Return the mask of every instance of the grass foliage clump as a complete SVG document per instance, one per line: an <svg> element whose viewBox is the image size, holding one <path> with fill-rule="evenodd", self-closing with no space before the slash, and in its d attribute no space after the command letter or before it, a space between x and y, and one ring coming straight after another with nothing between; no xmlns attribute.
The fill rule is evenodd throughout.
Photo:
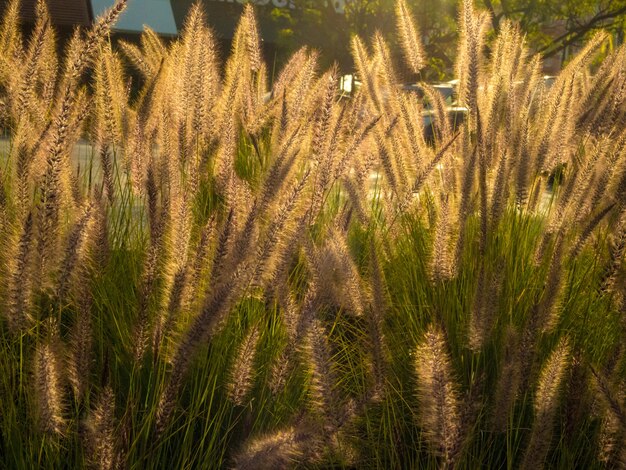
<svg viewBox="0 0 626 470"><path fill-rule="evenodd" d="M338 68L319 72L316 52L305 48L295 53L269 86L253 7L246 5L234 37L232 52L222 66L213 34L199 5L191 8L180 38L167 44L147 28L139 43L112 48L107 33L127 2L121 0L88 31L76 31L60 58L45 3L37 2L37 21L29 38L22 38L18 0L12 0L0 27L0 112L5 134L0 174L0 456L6 468L442 468L612 468L626 465L626 350L624 254L626 247L626 47L617 48L598 66L591 66L607 35L598 32L548 87L541 78L541 59L531 54L517 26L506 22L488 41L489 19L467 0L461 4L458 64L460 101L469 110L462 126L450 125L442 99L428 83L421 85L432 106L434 143L424 139L421 102L398 86L391 51L382 36L352 39L352 51L362 86L350 99L337 98ZM404 0L397 0L398 31L409 71L417 75L426 63L418 29ZM70 158L78 149L88 152L86 166ZM139 81L129 85L131 67Z"/></svg>

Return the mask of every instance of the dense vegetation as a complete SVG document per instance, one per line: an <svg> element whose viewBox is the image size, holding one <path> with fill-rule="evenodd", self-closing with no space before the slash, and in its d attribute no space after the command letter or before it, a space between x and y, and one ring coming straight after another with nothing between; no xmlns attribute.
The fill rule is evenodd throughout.
<svg viewBox="0 0 626 470"><path fill-rule="evenodd" d="M121 0L88 31L74 35L60 61L44 3L31 37L23 41L17 21L19 3L13 0L0 28L0 79L3 122L9 136L0 172L0 460L6 468L315 468L324 467L381 468L611 468L625 465L626 292L623 261L626 244L626 47L616 51L593 73L589 67L606 37L598 33L548 88L541 78L541 61L529 53L518 27L504 21L486 57L484 45L491 19L466 0L462 6L457 65L461 103L469 110L464 124L455 130L446 119L446 105L432 86L422 85L435 114L433 145L424 141L421 101L397 87L389 49L382 37L353 38L352 51L364 86L350 99L336 98L338 70L316 71L316 52L300 49L278 75L267 98L267 77L252 7L246 7L222 72L201 8L192 7L182 37L167 46L148 29L139 46L125 44L115 52L106 39L109 28L125 5ZM407 66L419 74L426 61L415 24L400 0L395 11ZM93 150L89 167L77 167L69 155L83 137ZM139 95L130 97L129 66L141 74Z"/></svg>
<svg viewBox="0 0 626 470"><path fill-rule="evenodd" d="M272 8L272 5L281 4L280 0L253 0L259 7L257 11L263 33L276 34L275 40L278 46L280 60L287 51L293 51L304 45L313 46L321 51L321 63L331 63L334 59L348 69L352 63L345 46L353 33L367 38L379 30L390 45L393 56L396 48L394 12L395 0L359 0L351 1L289 0L290 8ZM570 60L576 51L599 30L605 29L611 36L604 46L606 52L600 53L598 59L623 42L626 23L626 0L474 0L474 4L486 9L490 15L490 26L497 30L507 21L515 21L525 36L528 48L549 60L546 64L551 70ZM459 0L410 0L408 7L419 21L424 40L424 47L428 54L428 66L422 72L422 78L437 79L454 78L455 47L458 29L456 22ZM242 5L235 3L230 6L233 11L241 11ZM222 2L218 8L228 8ZM193 0L179 0L190 4ZM341 12L336 12L337 6L341 6ZM407 75L406 80L413 80L412 76Z"/></svg>

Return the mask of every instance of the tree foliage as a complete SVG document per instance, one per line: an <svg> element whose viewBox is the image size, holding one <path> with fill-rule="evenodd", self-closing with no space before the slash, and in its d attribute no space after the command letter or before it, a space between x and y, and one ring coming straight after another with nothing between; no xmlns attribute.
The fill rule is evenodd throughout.
<svg viewBox="0 0 626 470"><path fill-rule="evenodd" d="M518 22L528 37L533 48L545 57L550 57L562 53L565 58L570 47L580 45L590 34L599 29L604 29L614 34L618 41L622 41L626 17L626 0L480 0L483 6L491 12L494 29L498 29L503 18L507 18Z"/></svg>
<svg viewBox="0 0 626 470"><path fill-rule="evenodd" d="M286 55L304 44L320 50L323 63L329 64L336 60L344 69L352 66L349 51L350 36L357 34L361 37L371 37L377 30L390 41L394 55L399 49L393 40L395 29L394 12L395 0L346 0L344 12L337 13L333 1L311 0L291 0L291 9L266 9L261 15L269 16L278 31L278 47ZM560 57L563 62L596 30L605 29L612 33L615 42L621 43L626 19L626 0L476 0L477 5L487 10L491 15L492 26L498 31L504 19L510 19L519 24L532 49L546 57ZM429 66L425 74L431 78L441 78L452 73L457 36L456 19L458 15L458 2L454 0L408 0L407 4L418 24L429 60Z"/></svg>

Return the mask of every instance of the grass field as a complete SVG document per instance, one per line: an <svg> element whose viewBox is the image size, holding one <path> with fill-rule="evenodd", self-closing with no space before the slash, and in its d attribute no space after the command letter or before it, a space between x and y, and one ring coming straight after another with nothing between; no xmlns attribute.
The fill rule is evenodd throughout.
<svg viewBox="0 0 626 470"><path fill-rule="evenodd" d="M530 53L517 26L504 22L497 34L489 30L489 18L466 0L461 7L457 68L460 102L469 112L458 130L449 125L442 96L425 82L422 87L434 109L434 145L423 140L421 101L400 89L389 46L382 37L354 38L351 47L362 87L349 99L337 99L338 69L317 70L317 52L300 49L272 81L270 100L264 99L269 83L252 6L244 8L229 57L222 63L200 7L190 10L181 38L167 46L149 29L138 44L109 45L107 32L126 4L121 0L89 30L75 35L60 58L45 6L38 3L38 20L30 37L24 38L17 23L19 3L12 0L0 27L0 113L7 132L0 169L0 460L2 468L203 468L273 469L292 468L620 468L626 466L626 286L623 261L626 244L626 48L615 49L599 66L594 59L606 47L607 35L598 32L547 88L541 77L541 59ZM398 35L408 69L417 77L426 64L418 29L403 0L397 2ZM131 99L128 77L132 67L141 78Z"/></svg>

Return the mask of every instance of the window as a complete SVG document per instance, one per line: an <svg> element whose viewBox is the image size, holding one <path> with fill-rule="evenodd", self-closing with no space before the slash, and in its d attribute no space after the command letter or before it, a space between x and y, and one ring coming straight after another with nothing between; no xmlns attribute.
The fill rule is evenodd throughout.
<svg viewBox="0 0 626 470"><path fill-rule="evenodd" d="M136 32L142 32L144 24L148 26L156 32L163 34L177 34L177 29L171 5L170 0L130 0L126 10L114 27L114 30ZM92 8L95 18L103 12L114 4L114 0L91 0Z"/></svg>

